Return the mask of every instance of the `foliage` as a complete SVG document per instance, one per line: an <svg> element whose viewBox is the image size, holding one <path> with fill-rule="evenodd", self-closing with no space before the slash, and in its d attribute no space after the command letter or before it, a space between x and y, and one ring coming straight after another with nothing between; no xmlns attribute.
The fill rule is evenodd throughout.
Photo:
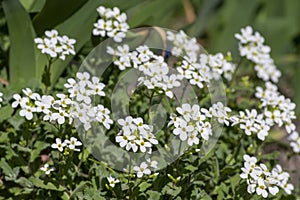
<svg viewBox="0 0 300 200"><path fill-rule="evenodd" d="M34 113L33 120L20 116L20 108L12 108L11 104L15 101L12 94L21 93L21 89L30 88L41 95L51 94L57 100L56 94L70 94L64 85L68 78L75 78L80 65L84 59L104 38L94 36L92 32L94 24L99 17L96 10L100 6L111 8L115 6L127 14L129 27L158 26L183 30L188 34L195 37L210 52L229 51L233 53L223 57L224 62L237 63L237 68L232 75L232 80L224 79L228 105L233 111L233 115L239 115L238 111L255 108L261 103L255 96L256 86L264 87L264 82L256 77L252 62L239 56L238 45L234 36L243 26L251 25L265 36L267 44L273 48L271 54L283 75L278 89L286 96L292 97L296 103L300 101L300 95L293 92L298 85L299 47L300 28L298 24L300 4L298 0L269 2L264 0L246 1L234 0L230 1L212 0L194 1L176 0L172 1L152 0L123 2L115 0L66 0L62 2L57 0L3 0L0 9L0 81L1 85L0 90L3 94L0 111L0 199L104 199L109 198L126 199L258 199L262 196L247 193L247 182L240 177L241 169L244 165L244 154L254 155L270 169L277 165L279 152L263 154L264 150L268 143L278 143L283 146L288 156L294 155L291 146L276 140L276 130L282 138L284 134L282 129L272 129L265 141L246 135L240 127L223 127L223 132L216 145L204 157L200 149L204 139L189 149L178 159L156 174L146 175L140 178L134 177L134 173L125 173L112 169L109 164L97 160L92 154L90 149L80 146L78 151L66 143L62 152L52 147L57 137L62 140L71 140L71 137L82 138L71 122L67 123L44 121L42 112ZM65 60L54 59L47 75L52 85L45 85L43 80L44 70L50 58L37 49L34 39L38 37L43 38L45 31L51 29L76 40L75 49L77 55L68 55ZM160 98L158 90L144 94L148 86L143 86L131 100L132 117L141 117L146 121L151 119L146 108L161 101L170 112L177 113L173 105L168 104L167 97ZM101 80L105 85L105 94L111 94L123 71L115 66L110 70L105 71ZM299 194L299 186L295 185L295 189L290 196L282 190L275 196L269 196L270 199L296 199ZM201 95L198 89L201 98L198 104L202 107L210 108L207 88ZM118 132L116 121L106 133L117 146L114 138ZM110 109L110 96L100 97L99 103L103 104L105 108ZM162 145L169 135L157 132L158 143ZM40 169L47 163L55 170L47 174ZM107 178L111 176L121 181L113 186ZM299 106L295 109L299 114ZM172 146L164 146L168 150ZM163 131L167 131L166 125Z"/></svg>

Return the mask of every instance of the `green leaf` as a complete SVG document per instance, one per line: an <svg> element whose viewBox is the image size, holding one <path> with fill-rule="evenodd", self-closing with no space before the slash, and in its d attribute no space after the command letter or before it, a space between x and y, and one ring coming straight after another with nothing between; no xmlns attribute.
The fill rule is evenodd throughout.
<svg viewBox="0 0 300 200"><path fill-rule="evenodd" d="M9 118L8 122L12 125L15 130L19 130L21 125L25 122L25 121L24 117L21 117L18 112L13 116L14 117Z"/></svg>
<svg viewBox="0 0 300 200"><path fill-rule="evenodd" d="M69 199L70 198L71 200L73 196L74 197L75 194L83 190L87 184L91 184L89 182L85 181L84 182L80 182L80 184L74 189L70 195Z"/></svg>
<svg viewBox="0 0 300 200"><path fill-rule="evenodd" d="M6 180L12 181L16 180L17 177L20 171L20 168L18 167L16 167L12 169L8 163L6 162L4 158L2 158L0 162L0 168L2 168L4 173L6 176Z"/></svg>
<svg viewBox="0 0 300 200"><path fill-rule="evenodd" d="M173 15L176 11L176 10L181 4L179 0L168 1L168 3L165 3L160 0L154 0L150 1L144 1L138 5L132 7L127 11L128 17L128 22L131 28L132 27L138 26L142 24L160 26L167 25L167 23L171 18L172 20Z"/></svg>
<svg viewBox="0 0 300 200"><path fill-rule="evenodd" d="M233 193L235 194L235 189L239 184L241 179L239 174L236 174L234 177L230 178L230 182Z"/></svg>
<svg viewBox="0 0 300 200"><path fill-rule="evenodd" d="M31 151L30 162L32 162L38 157L39 157L41 151L47 147L49 146L49 144L41 141L36 141L34 145L34 149Z"/></svg>
<svg viewBox="0 0 300 200"><path fill-rule="evenodd" d="M178 186L173 185L173 183L169 182L171 183L169 183L163 187L162 192L163 194L167 194L171 196L175 197L180 193L182 189L181 187L176 187Z"/></svg>
<svg viewBox="0 0 300 200"><path fill-rule="evenodd" d="M140 189L138 189L142 192L146 191L151 185L151 184L146 182L142 182L139 186Z"/></svg>
<svg viewBox="0 0 300 200"><path fill-rule="evenodd" d="M53 184L52 182L49 182L45 184L44 181L38 178L32 176L32 177L29 178L29 179L32 183L35 186L39 188L41 188L49 190L63 191L65 190L63 186L62 186L57 183ZM55 185L58 185L58 187L56 186Z"/></svg>
<svg viewBox="0 0 300 200"><path fill-rule="evenodd" d="M20 2L28 12L38 12L42 9L44 4L45 4L46 0L20 0Z"/></svg>
<svg viewBox="0 0 300 200"><path fill-rule="evenodd" d="M4 158L1 158L0 164L0 168L2 169L4 174L8 176L12 174L13 174L13 170L10 166L5 160Z"/></svg>
<svg viewBox="0 0 300 200"><path fill-rule="evenodd" d="M15 181L15 182L19 184L23 187L28 187L29 188L33 186L32 182L26 178L22 177L18 179Z"/></svg>
<svg viewBox="0 0 300 200"><path fill-rule="evenodd" d="M43 34L45 30L50 29L58 25L62 22L63 22L71 16L87 2L87 0L62 0L64 1L58 0L47 0L43 8L39 14L35 16L33 22L37 35L41 35Z"/></svg>
<svg viewBox="0 0 300 200"><path fill-rule="evenodd" d="M218 160L219 159L215 158L214 172L214 176L213 179L214 177L214 181L216 184L218 180L220 175L219 164Z"/></svg>
<svg viewBox="0 0 300 200"><path fill-rule="evenodd" d="M33 29L29 15L19 2L18 0L4 0L2 3L8 25L10 41L9 62L9 76L10 85L11 89L15 90L19 90L29 85L31 86L37 86L39 83L37 76L36 66L35 59L35 45L34 43L35 33Z"/></svg>
<svg viewBox="0 0 300 200"><path fill-rule="evenodd" d="M0 117L0 122L4 122L2 121L9 119L11 116L13 112L13 110L11 106L9 105L6 106L1 108Z"/></svg>
<svg viewBox="0 0 300 200"><path fill-rule="evenodd" d="M149 199L151 200L155 200L160 199L161 194L159 192L150 190L145 193L149 195Z"/></svg>
<svg viewBox="0 0 300 200"><path fill-rule="evenodd" d="M185 167L185 169L190 171L193 172L197 170L199 168L191 165L189 165Z"/></svg>

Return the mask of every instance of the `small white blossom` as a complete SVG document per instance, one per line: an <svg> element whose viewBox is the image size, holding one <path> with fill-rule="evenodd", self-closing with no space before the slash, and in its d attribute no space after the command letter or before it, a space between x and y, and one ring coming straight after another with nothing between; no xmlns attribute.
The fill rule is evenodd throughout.
<svg viewBox="0 0 300 200"><path fill-rule="evenodd" d="M49 31L45 31L45 38L35 38L34 41L37 45L37 48L40 49L43 54L46 54L53 58L58 58L64 61L66 56L71 54L74 55L76 54L74 46L77 40L73 39L72 39L65 35L61 36L59 36L57 30L53 30Z"/></svg>
<svg viewBox="0 0 300 200"><path fill-rule="evenodd" d="M155 135L151 132L153 131L153 127L149 125L143 123L143 119L141 118L134 118L130 116L128 116L124 119L118 119L118 123L121 127L121 129L117 136L115 138L116 142L123 148L125 147L127 151L131 150L132 149L135 153L139 150L144 153L147 152L150 154L152 151L152 146L158 144L158 142L155 137Z"/></svg>
<svg viewBox="0 0 300 200"><path fill-rule="evenodd" d="M92 32L94 36L99 36L103 37L107 36L111 38L116 42L121 42L126 36L126 32L128 31L129 27L129 26L126 21L127 21L127 17L125 13L120 13L120 12L119 8L115 7L112 9L101 6L97 8L98 15L99 13L100 19L95 23L94 24L94 28Z"/></svg>
<svg viewBox="0 0 300 200"><path fill-rule="evenodd" d="M41 170L45 172L45 174L49 175L53 170L54 172L54 167L50 167L49 164L44 164L44 166L40 168Z"/></svg>
<svg viewBox="0 0 300 200"><path fill-rule="evenodd" d="M178 117L176 114L172 113L170 117L170 119L171 119L167 126L174 125L173 134L179 136L180 140L183 141L187 141L187 144L190 146L199 144L200 140L199 141L199 136L201 136L204 140L208 140L212 133L211 125L209 121L206 121L207 117L206 119L205 113L201 112L200 109L199 105L196 105L184 104L180 107L177 107L176 110L179 114Z"/></svg>
<svg viewBox="0 0 300 200"><path fill-rule="evenodd" d="M75 147L80 146L83 144L79 141L78 140L78 139L74 137L71 137L70 140L65 140L64 143L66 143L69 149L76 151L80 151L80 149L78 149Z"/></svg>
<svg viewBox="0 0 300 200"><path fill-rule="evenodd" d="M137 177L140 178L144 175L149 175L151 174L151 170L148 168L148 164L146 162L142 162L140 166L134 166L133 169L137 174Z"/></svg>
<svg viewBox="0 0 300 200"><path fill-rule="evenodd" d="M264 39L258 32L254 32L252 28L253 27L248 26L246 27L241 29L241 34L235 34L235 37L240 41L239 46L240 55L245 57L251 61L256 64L254 68L257 72L257 76L265 81L267 81L271 80L274 82L278 82L279 77L281 76L281 72L278 70L274 64L274 62L270 55L270 47L266 45L264 45Z"/></svg>
<svg viewBox="0 0 300 200"><path fill-rule="evenodd" d="M244 155L244 167L241 168L242 172L240 175L241 179L246 179L248 185L247 190L250 194L255 192L265 198L270 194L275 196L279 192L279 188L282 188L287 194L291 194L291 191L294 189L292 184L288 184L289 175L287 172L283 172L280 165L276 165L270 172L267 167L263 164L258 165L256 157L251 157L248 155Z"/></svg>
<svg viewBox="0 0 300 200"><path fill-rule="evenodd" d="M294 132L290 134L289 138L290 142L290 145L295 153L299 153L300 151L300 140L299 133L295 131Z"/></svg>
<svg viewBox="0 0 300 200"><path fill-rule="evenodd" d="M111 176L110 176L106 178L108 179L107 180L108 182L110 187L114 188L116 186L114 185L118 183L121 182L117 179Z"/></svg>
<svg viewBox="0 0 300 200"><path fill-rule="evenodd" d="M53 143L51 146L52 148L57 149L61 152L63 151L65 146L67 145L65 141L63 143L60 138L56 138L55 142L57 143Z"/></svg>

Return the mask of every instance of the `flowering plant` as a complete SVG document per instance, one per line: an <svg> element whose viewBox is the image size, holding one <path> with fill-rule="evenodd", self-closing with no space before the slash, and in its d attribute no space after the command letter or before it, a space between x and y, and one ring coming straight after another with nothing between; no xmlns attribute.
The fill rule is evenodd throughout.
<svg viewBox="0 0 300 200"><path fill-rule="evenodd" d="M116 7L99 6L93 10L98 16L89 31L96 43L87 56L75 47L82 41L78 38L66 35L60 36L63 32L55 29L44 31L41 37L33 38L35 49L46 63L38 87L25 87L18 91L0 93L0 111L5 113L5 117L0 117L2 126L0 145L1 155L0 168L0 198L30 198L39 199L48 196L54 199L104 199L108 198L127 199L257 199L261 198L280 199L295 199L299 189L291 181L291 175L277 159L277 152L265 153L265 146L277 129L286 134L290 143L287 148L296 155L300 153L300 137L296 129L295 103L281 92L277 85L282 74L270 54L271 48L267 46L264 37L248 25L231 37L236 37L239 56L235 57L230 53L208 54L198 42L196 38L191 38L182 30L177 32L156 27L130 30L127 14ZM59 79L56 86L52 84L52 72L57 69L56 63L65 61L76 54L82 66L73 66L66 70L66 76ZM162 42L162 47L155 43L159 38Z"/></svg>

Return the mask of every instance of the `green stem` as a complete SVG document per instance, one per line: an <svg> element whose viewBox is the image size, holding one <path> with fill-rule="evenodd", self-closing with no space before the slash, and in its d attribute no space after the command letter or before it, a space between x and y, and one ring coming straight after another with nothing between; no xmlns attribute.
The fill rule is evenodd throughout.
<svg viewBox="0 0 300 200"><path fill-rule="evenodd" d="M232 156L228 162L229 164L233 159L237 160L237 157L240 149L242 145L242 139L244 135L244 133L241 133L239 137L238 138L239 143L237 147L236 149L235 147L235 149Z"/></svg>
<svg viewBox="0 0 300 200"><path fill-rule="evenodd" d="M84 158L84 149L82 149L81 159L80 160L78 164L76 170L77 168L77 174L80 175L80 168ZM74 177L75 179L75 176Z"/></svg>
<svg viewBox="0 0 300 200"><path fill-rule="evenodd" d="M181 140L179 145L178 152L178 157L180 155L181 151L182 142Z"/></svg>
<svg viewBox="0 0 300 200"><path fill-rule="evenodd" d="M131 178L131 169L132 159L130 155L129 154L130 158L129 163L128 175L127 180L128 178L128 184L129 190L128 188L129 196L132 194L132 190L130 182Z"/></svg>

